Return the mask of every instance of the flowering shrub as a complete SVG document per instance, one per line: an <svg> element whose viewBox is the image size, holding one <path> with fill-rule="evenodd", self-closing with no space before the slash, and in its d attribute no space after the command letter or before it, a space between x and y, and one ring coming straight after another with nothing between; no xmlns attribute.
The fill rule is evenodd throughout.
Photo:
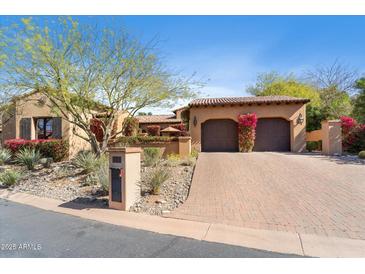
<svg viewBox="0 0 365 274"><path fill-rule="evenodd" d="M4 146L11 151L13 155L19 151L25 148L31 149L35 149L39 151L43 157L52 158L55 162L64 160L68 157L69 147L68 142L64 140L52 139L38 139L34 140L14 139L9 139L4 142Z"/></svg>
<svg viewBox="0 0 365 274"><path fill-rule="evenodd" d="M257 117L255 113L250 113L246 114L241 114L238 116L238 120L239 148L240 152L251 152L254 146L255 137L257 121Z"/></svg>
<svg viewBox="0 0 365 274"><path fill-rule="evenodd" d="M149 125L151 126L147 126L147 131L148 135L155 136L160 136L160 126L158 125Z"/></svg>
<svg viewBox="0 0 365 274"><path fill-rule="evenodd" d="M357 153L361 151L361 150L365 150L365 124L358 124L356 120L350 117L344 116L340 118L342 123L341 125L342 127L342 133L343 137L342 141L344 150L353 153Z"/></svg>
<svg viewBox="0 0 365 274"><path fill-rule="evenodd" d="M173 135L178 136L187 136L189 135L186 128L185 124L181 123L177 125L172 125L172 127L177 129L181 131L179 132L178 132L175 134Z"/></svg>
<svg viewBox="0 0 365 274"><path fill-rule="evenodd" d="M350 133L353 128L357 125L357 121L353 118L347 116L343 116L340 118L341 122L342 132L346 135Z"/></svg>
<svg viewBox="0 0 365 274"><path fill-rule="evenodd" d="M102 142L103 141L104 133L104 128L103 130L104 125L102 120L96 118L92 118L91 120L90 118L90 128L91 132L93 132L98 142Z"/></svg>

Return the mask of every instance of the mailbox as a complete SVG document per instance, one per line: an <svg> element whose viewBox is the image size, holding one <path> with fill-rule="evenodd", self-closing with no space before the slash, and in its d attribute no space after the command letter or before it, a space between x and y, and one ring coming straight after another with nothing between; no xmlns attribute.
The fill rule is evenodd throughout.
<svg viewBox="0 0 365 274"><path fill-rule="evenodd" d="M112 208L122 210L128 210L130 206L134 204L140 197L140 189L139 185L140 177L140 157L141 149L139 148L113 147L108 150L109 154L109 207Z"/></svg>

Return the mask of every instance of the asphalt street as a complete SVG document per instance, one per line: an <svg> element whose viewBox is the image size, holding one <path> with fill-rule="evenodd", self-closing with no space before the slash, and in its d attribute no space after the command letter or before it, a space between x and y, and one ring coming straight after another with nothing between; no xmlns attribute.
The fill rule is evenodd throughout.
<svg viewBox="0 0 365 274"><path fill-rule="evenodd" d="M200 258L237 257L241 258L254 257L268 258L279 257L298 257L293 255L283 254L253 249L203 241L145 231L107 224L44 210L0 199L0 257L97 257L118 258L145 257L150 258L157 257L170 258Z"/></svg>

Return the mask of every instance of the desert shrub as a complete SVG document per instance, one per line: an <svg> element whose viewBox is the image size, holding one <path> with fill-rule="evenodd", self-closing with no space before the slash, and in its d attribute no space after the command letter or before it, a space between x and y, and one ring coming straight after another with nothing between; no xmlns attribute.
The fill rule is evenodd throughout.
<svg viewBox="0 0 365 274"><path fill-rule="evenodd" d="M159 148L151 147L146 147L148 148L144 148L144 162L146 166L151 166L156 164L161 158L161 153Z"/></svg>
<svg viewBox="0 0 365 274"><path fill-rule="evenodd" d="M11 159L12 155L11 151L9 149L3 148L1 149L0 150L0 165L2 165L6 163Z"/></svg>
<svg viewBox="0 0 365 274"><path fill-rule="evenodd" d="M306 144L306 148L309 152L316 151L320 151L321 149L321 141L308 141Z"/></svg>
<svg viewBox="0 0 365 274"><path fill-rule="evenodd" d="M124 121L124 135L127 136L134 136L136 135L138 131L139 123L138 119L134 117L127 117Z"/></svg>
<svg viewBox="0 0 365 274"><path fill-rule="evenodd" d="M191 157L197 158L199 153L199 151L193 148L190 154Z"/></svg>
<svg viewBox="0 0 365 274"><path fill-rule="evenodd" d="M365 149L364 151L360 151L358 155L359 158L361 159L365 159Z"/></svg>
<svg viewBox="0 0 365 274"><path fill-rule="evenodd" d="M20 178L21 178L21 174L17 171L9 169L1 173L0 174L0 182L5 186L9 187L17 183Z"/></svg>
<svg viewBox="0 0 365 274"><path fill-rule="evenodd" d="M180 156L178 155L180 154L169 154L167 157L167 161L170 166L176 166L180 164L181 160Z"/></svg>
<svg viewBox="0 0 365 274"><path fill-rule="evenodd" d="M93 152L89 151L80 151L73 159L72 161L73 165L81 169L82 169L82 173L87 174L97 170L100 166L102 161L104 161L102 159L97 157Z"/></svg>
<svg viewBox="0 0 365 274"><path fill-rule="evenodd" d="M68 141L62 140L51 140L49 141L37 143L39 144L36 147L40 152L42 156L48 158L52 158L54 162L58 162L67 159L69 154L69 145Z"/></svg>
<svg viewBox="0 0 365 274"><path fill-rule="evenodd" d="M140 135L138 136L122 136L118 138L117 143L127 146L130 145L153 144L156 143L164 143L178 140L177 137L163 136L146 136Z"/></svg>
<svg viewBox="0 0 365 274"><path fill-rule="evenodd" d="M97 170L96 169L95 175L101 187L101 190L104 192L108 192L109 190L109 167L107 162L105 160L105 162L101 164Z"/></svg>
<svg viewBox="0 0 365 274"><path fill-rule="evenodd" d="M64 160L68 157L69 149L69 144L67 140L45 139L27 140L21 139L9 139L11 140L6 140L4 146L8 149L14 154L21 150L25 148L38 150L42 156L48 158L52 158L56 162Z"/></svg>
<svg viewBox="0 0 365 274"><path fill-rule="evenodd" d="M161 186L170 176L170 173L168 169L161 167L157 167L153 172L151 177L150 182L152 193L156 195L159 194Z"/></svg>
<svg viewBox="0 0 365 274"><path fill-rule="evenodd" d="M158 125L149 125L151 126L147 126L147 131L148 135L155 136L159 136L160 134L160 126Z"/></svg>
<svg viewBox="0 0 365 274"><path fill-rule="evenodd" d="M39 161L41 157L41 155L39 151L33 148L23 148L23 149L16 153L16 160L18 163L26 166L28 170L33 170L36 164L38 164Z"/></svg>

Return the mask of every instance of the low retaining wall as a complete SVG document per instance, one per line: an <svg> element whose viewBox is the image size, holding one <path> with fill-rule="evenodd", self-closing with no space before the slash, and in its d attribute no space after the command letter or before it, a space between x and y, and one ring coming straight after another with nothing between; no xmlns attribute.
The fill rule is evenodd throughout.
<svg viewBox="0 0 365 274"><path fill-rule="evenodd" d="M160 149L163 157L167 157L170 154L178 154L181 158L185 158L190 155L191 151L191 137L178 137L177 140L164 142L155 142L139 144L132 144L127 146L132 147L139 147L143 148L150 147L156 147Z"/></svg>
<svg viewBox="0 0 365 274"><path fill-rule="evenodd" d="M315 131L307 132L306 135L306 141L308 142L312 141L316 142L317 141L321 141L322 139L322 130L313 130Z"/></svg>

